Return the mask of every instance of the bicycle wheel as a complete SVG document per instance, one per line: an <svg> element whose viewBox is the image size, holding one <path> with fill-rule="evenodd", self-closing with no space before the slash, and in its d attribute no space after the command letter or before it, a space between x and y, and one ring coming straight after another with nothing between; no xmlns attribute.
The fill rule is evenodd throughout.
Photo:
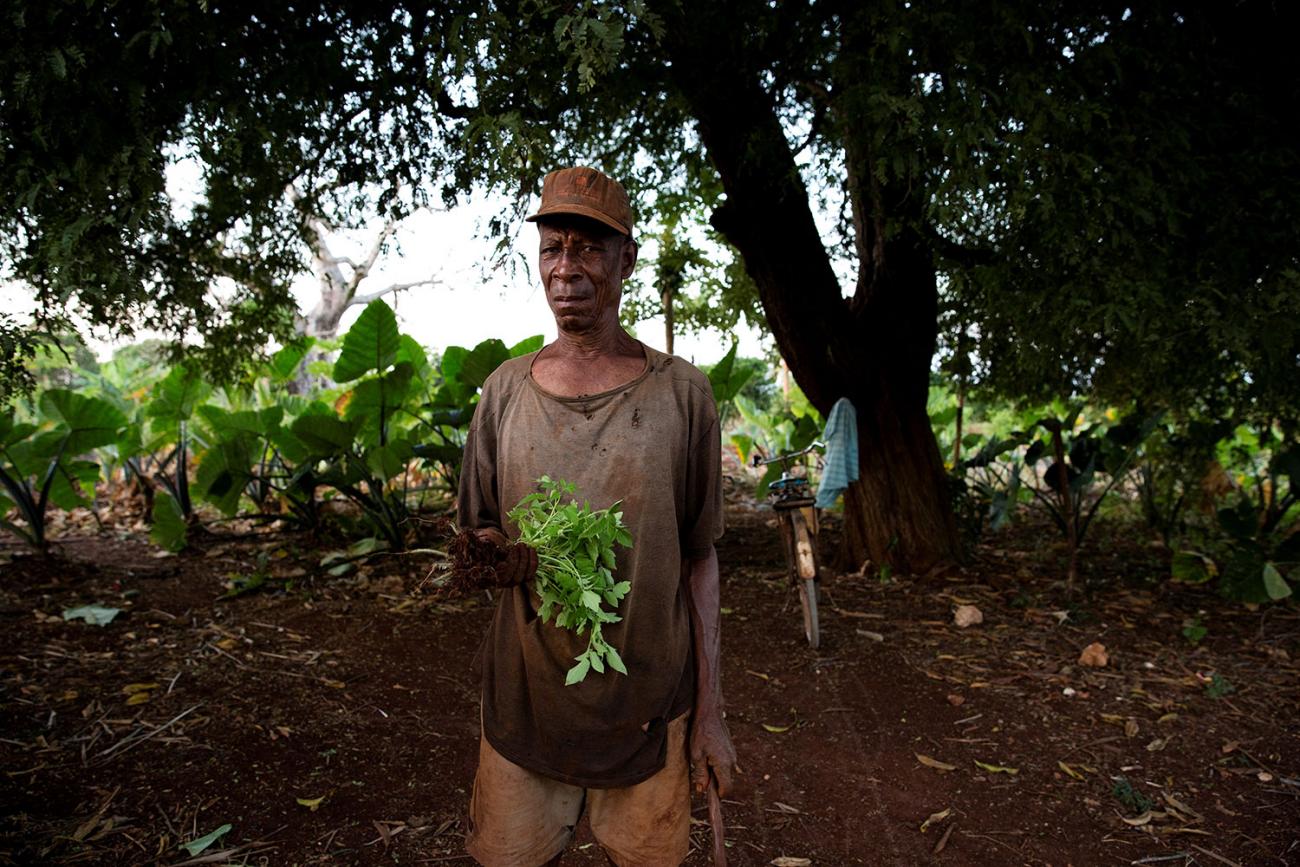
<svg viewBox="0 0 1300 867"><path fill-rule="evenodd" d="M804 627L805 636L811 648L818 648L820 640L817 604L818 589L817 584L817 560L815 542L803 514L797 510L790 513L794 560Z"/></svg>

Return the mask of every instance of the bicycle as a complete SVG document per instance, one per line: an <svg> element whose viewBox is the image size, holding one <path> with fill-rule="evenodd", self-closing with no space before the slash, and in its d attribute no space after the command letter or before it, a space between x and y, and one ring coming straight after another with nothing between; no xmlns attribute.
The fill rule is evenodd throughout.
<svg viewBox="0 0 1300 867"><path fill-rule="evenodd" d="M818 611L819 566L816 539L818 531L818 514L807 478L790 475L792 462L819 448L824 448L824 443L816 441L802 450L764 459L758 454L754 455L751 462L755 468L781 462L782 476L768 485L769 496L779 521L791 584L797 588L801 605L805 635L810 647L816 649L820 642Z"/></svg>

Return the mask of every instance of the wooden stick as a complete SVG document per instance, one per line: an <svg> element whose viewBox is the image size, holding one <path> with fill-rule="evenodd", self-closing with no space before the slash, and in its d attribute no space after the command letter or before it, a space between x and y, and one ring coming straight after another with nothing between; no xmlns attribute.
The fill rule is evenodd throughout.
<svg viewBox="0 0 1300 867"><path fill-rule="evenodd" d="M713 839L713 864L717 867L726 867L727 863L723 815L717 780L711 768L710 770L708 792L709 816Z"/></svg>

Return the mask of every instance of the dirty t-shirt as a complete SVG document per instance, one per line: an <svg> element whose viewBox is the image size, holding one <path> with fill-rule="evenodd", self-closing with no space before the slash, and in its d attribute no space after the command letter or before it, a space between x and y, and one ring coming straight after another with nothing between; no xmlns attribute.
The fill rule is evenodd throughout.
<svg viewBox="0 0 1300 867"><path fill-rule="evenodd" d="M486 382L466 442L457 516L462 528L499 527L513 540L519 533L505 515L547 475L577 484L576 496L600 510L622 500L623 519L633 539L632 548L618 548L615 580L630 581L630 590L617 609L622 621L603 626L603 637L620 652L629 674L591 672L581 683L565 687L565 675L589 639L540 620L531 583L505 590L474 664L481 679L483 733L494 748L512 762L546 776L585 787L622 787L641 781L664 766L667 723L692 707L695 679L684 559L705 556L723 529L718 421L708 378L688 363L645 346L646 367L638 377L617 388L594 396L560 397L544 391L529 374L535 353L505 362Z"/></svg>

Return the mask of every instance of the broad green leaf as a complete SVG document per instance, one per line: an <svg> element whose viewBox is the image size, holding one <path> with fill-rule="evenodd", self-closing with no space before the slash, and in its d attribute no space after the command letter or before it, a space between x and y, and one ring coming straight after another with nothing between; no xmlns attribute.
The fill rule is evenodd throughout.
<svg viewBox="0 0 1300 867"><path fill-rule="evenodd" d="M430 365L427 354L422 346L412 336L402 333L399 338L399 345L395 361L398 365L405 363L410 365L416 377L426 379L430 370Z"/></svg>
<svg viewBox="0 0 1300 867"><path fill-rule="evenodd" d="M268 367L272 378L279 381L285 381L294 378L303 359L314 344L316 339L309 337L304 337L299 341L286 345L271 356Z"/></svg>
<svg viewBox="0 0 1300 867"><path fill-rule="evenodd" d="M1262 577L1265 589L1271 599L1276 601L1292 596L1292 589L1280 573L1274 564L1270 562L1264 565Z"/></svg>
<svg viewBox="0 0 1300 867"><path fill-rule="evenodd" d="M365 458L366 464L375 475L385 481L402 473L414 456L414 450L409 440L403 438L392 441L383 446L374 447L367 452Z"/></svg>
<svg viewBox="0 0 1300 867"><path fill-rule="evenodd" d="M340 454L352 447L360 422L347 422L333 415L310 413L297 418L290 427L293 434L311 454L327 456Z"/></svg>
<svg viewBox="0 0 1300 867"><path fill-rule="evenodd" d="M512 358L519 357L540 350L544 344L544 336L539 334L525 339L516 344L509 349L509 356Z"/></svg>
<svg viewBox="0 0 1300 867"><path fill-rule="evenodd" d="M41 408L46 415L62 423L68 433L63 455L73 457L114 442L127 421L123 413L110 403L100 398L87 396L66 389L48 389L41 395Z"/></svg>
<svg viewBox="0 0 1300 867"><path fill-rule="evenodd" d="M202 379L198 369L185 365L178 365L170 370L167 376L155 385L151 393L151 400L146 409L146 415L172 425L190 418L198 405L210 395L212 389Z"/></svg>
<svg viewBox="0 0 1300 867"><path fill-rule="evenodd" d="M234 515L238 509L239 502L245 488L252 480L250 469L254 460L251 448L254 438L247 433L217 444L206 451L200 461L195 476L195 488L199 495L214 505L226 516Z"/></svg>
<svg viewBox="0 0 1300 867"><path fill-rule="evenodd" d="M163 548L174 553L183 549L186 544L187 525L179 505L169 493L160 491L155 497L152 515L153 525L150 534L151 541Z"/></svg>
<svg viewBox="0 0 1300 867"><path fill-rule="evenodd" d="M70 459L63 459L52 480L49 497L50 502L62 509L69 510L82 506L90 506L93 501L95 486L100 477L100 465L94 461Z"/></svg>
<svg viewBox="0 0 1300 867"><path fill-rule="evenodd" d="M440 371L444 379L450 382L459 380L460 373L469 354L469 350L463 347L454 345L446 348L443 353L440 365Z"/></svg>
<svg viewBox="0 0 1300 867"><path fill-rule="evenodd" d="M337 382L349 382L371 371L383 372L395 362L400 340L396 318L391 308L380 298L369 303L345 336L339 358L335 364L332 377Z"/></svg>
<svg viewBox="0 0 1300 867"><path fill-rule="evenodd" d="M509 351L500 339L490 338L478 344L465 358L458 375L461 380L480 389L488 377L497 367L511 357Z"/></svg>
<svg viewBox="0 0 1300 867"><path fill-rule="evenodd" d="M361 429L377 431L388 422L402 405L409 391L414 370L409 362L401 362L391 371L379 377L368 379L357 384L344 411L344 419L350 421L359 420Z"/></svg>

